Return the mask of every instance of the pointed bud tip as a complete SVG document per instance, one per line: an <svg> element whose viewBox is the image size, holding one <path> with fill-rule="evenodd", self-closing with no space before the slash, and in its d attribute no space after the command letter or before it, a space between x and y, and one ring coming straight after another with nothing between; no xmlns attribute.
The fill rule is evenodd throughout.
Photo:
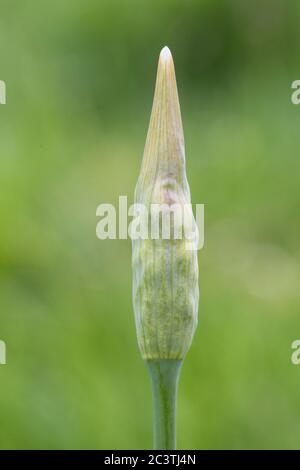
<svg viewBox="0 0 300 470"><path fill-rule="evenodd" d="M166 62L170 60L171 59L172 61L172 55L170 49L166 46L161 50L160 55L160 60L164 62Z"/></svg>

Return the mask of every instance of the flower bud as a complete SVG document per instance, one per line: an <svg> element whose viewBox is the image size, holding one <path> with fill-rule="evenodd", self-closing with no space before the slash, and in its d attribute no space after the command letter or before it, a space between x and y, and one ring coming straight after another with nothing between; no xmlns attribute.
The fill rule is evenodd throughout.
<svg viewBox="0 0 300 470"><path fill-rule="evenodd" d="M186 211L183 209L191 203L189 186L186 177L184 140L173 60L169 49L165 47L160 53L153 105L140 174L135 191L135 203L145 205L149 211L149 239L133 239L133 253L132 257L133 273L133 299L138 341L142 356L145 360L164 359L183 359L190 346L197 324L199 291L198 280L197 242L189 239L184 229L194 227L195 221L191 210ZM153 221L151 217L153 205L161 209L162 217L169 216L171 233L168 238L151 236L150 226ZM182 230L182 238L178 237L176 232ZM183 216L187 213L187 219Z"/></svg>

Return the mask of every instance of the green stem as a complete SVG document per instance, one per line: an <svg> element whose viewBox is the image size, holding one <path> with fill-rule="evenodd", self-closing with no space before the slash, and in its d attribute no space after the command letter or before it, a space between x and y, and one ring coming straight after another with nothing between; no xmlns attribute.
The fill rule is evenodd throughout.
<svg viewBox="0 0 300 470"><path fill-rule="evenodd" d="M161 450L176 450L176 406L178 379L182 363L182 360L148 360L146 363L151 376L153 399L153 417L154 439L154 449Z"/></svg>

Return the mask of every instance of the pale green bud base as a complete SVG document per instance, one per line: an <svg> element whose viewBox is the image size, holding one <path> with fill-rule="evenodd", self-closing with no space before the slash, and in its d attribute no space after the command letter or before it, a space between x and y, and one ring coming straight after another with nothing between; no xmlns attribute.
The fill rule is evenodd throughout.
<svg viewBox="0 0 300 470"><path fill-rule="evenodd" d="M178 382L181 367L183 360L178 360L167 359L163 360L145 360L150 374L152 384L153 404L153 418L154 446L155 450L176 450L176 406Z"/></svg>

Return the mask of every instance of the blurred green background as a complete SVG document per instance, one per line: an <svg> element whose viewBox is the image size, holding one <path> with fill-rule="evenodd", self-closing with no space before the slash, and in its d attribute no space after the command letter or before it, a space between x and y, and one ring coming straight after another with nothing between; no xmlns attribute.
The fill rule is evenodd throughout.
<svg viewBox="0 0 300 470"><path fill-rule="evenodd" d="M131 241L101 241L96 238L96 207L103 202L117 203L119 194L132 197L140 166L152 101L159 49L168 44L175 62L186 142L187 170L194 203L205 203L205 247L199 254L201 296L198 331L183 368L179 392L178 425L178 447L184 449L299 448L300 422L300 367L291 364L291 342L300 337L299 156L300 107L291 105L291 82L300 78L300 3L288 0L254 0L250 2L213 0L35 1L0 0L0 78L7 84L7 104L0 107L0 338L7 344L7 365L0 367L0 448L71 449L80 448L125 449L152 448L150 381L137 347L131 297Z"/></svg>

